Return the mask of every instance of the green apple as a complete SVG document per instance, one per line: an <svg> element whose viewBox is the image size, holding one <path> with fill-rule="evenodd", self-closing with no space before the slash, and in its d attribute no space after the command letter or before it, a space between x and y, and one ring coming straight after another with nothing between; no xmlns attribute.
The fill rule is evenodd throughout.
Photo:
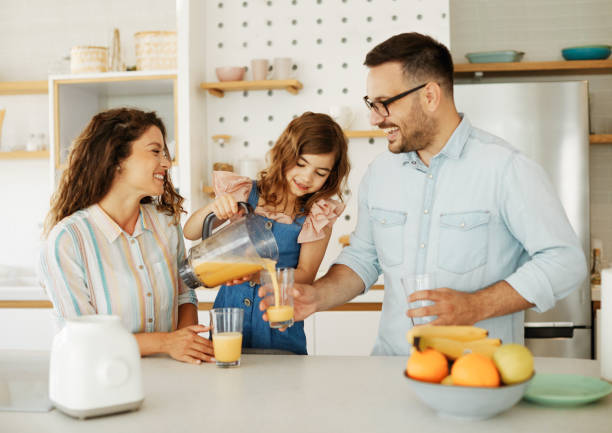
<svg viewBox="0 0 612 433"><path fill-rule="evenodd" d="M534 362L532 354L525 346L518 344L503 344L493 353L493 360L499 372L504 384L512 384L524 381L532 375L534 367Z"/></svg>

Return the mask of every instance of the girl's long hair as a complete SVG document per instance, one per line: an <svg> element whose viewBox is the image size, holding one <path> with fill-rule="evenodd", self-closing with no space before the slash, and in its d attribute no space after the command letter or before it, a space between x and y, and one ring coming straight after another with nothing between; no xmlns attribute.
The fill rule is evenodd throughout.
<svg viewBox="0 0 612 433"><path fill-rule="evenodd" d="M268 167L260 172L258 182L258 191L265 203L273 206L282 204L289 191L285 173L296 164L302 154L316 154L335 153L334 165L327 180L319 191L299 197L295 204L294 215L307 215L314 203L321 199L326 199L336 196L342 201L342 193L350 168L347 139L339 125L329 115L318 113L306 112L291 121L270 151Z"/></svg>
<svg viewBox="0 0 612 433"><path fill-rule="evenodd" d="M143 135L150 127L155 126L159 128L164 138L164 149L169 155L166 143L166 130L162 121L155 113L128 108L118 108L105 111L95 115L72 145L68 159L68 166L63 172L57 189L51 198L51 208L46 218L45 235L61 220L77 211L99 202L109 191L119 166L132 152L132 143ZM164 193L155 198L149 196L142 199L140 203L154 203L157 209L174 217L174 223L179 223L184 199L175 191L167 172L164 181Z"/></svg>

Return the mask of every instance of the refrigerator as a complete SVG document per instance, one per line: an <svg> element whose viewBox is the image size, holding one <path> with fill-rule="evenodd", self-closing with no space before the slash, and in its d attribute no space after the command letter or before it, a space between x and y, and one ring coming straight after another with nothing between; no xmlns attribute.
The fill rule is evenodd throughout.
<svg viewBox="0 0 612 433"><path fill-rule="evenodd" d="M465 113L474 126L499 136L544 167L555 187L570 222L580 240L588 262L590 254L589 203L589 135L588 112L588 83L584 81L564 81L564 82L457 84L454 88L456 106L459 112ZM525 312L525 343L536 356L549 356L583 358L592 358L592 324L590 284L588 279L568 296L557 303L553 309L539 314L530 309Z"/></svg>

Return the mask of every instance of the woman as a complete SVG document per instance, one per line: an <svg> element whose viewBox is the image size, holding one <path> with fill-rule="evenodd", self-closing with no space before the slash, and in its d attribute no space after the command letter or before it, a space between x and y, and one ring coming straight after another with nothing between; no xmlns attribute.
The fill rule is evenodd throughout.
<svg viewBox="0 0 612 433"><path fill-rule="evenodd" d="M183 198L175 191L167 172L171 165L165 140L165 127L155 113L119 107L95 115L73 145L68 161L68 168L63 172L59 186L53 197L46 224L47 239L40 256L39 274L60 322L65 318L90 314L114 314L120 316L127 329L134 333L143 356L155 353L166 353L177 360L198 364L202 361L212 361L212 344L197 333L208 331L208 327L198 325L197 298L194 291L184 285L178 274L178 266L184 258L185 251L180 221Z"/></svg>

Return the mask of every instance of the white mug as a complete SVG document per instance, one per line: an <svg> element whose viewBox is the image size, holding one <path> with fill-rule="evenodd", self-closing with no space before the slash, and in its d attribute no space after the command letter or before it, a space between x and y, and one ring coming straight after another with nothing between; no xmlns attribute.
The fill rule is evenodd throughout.
<svg viewBox="0 0 612 433"><path fill-rule="evenodd" d="M256 81L263 80L267 80L269 75L268 71L269 63L267 59L251 59L251 65L252 79Z"/></svg>
<svg viewBox="0 0 612 433"><path fill-rule="evenodd" d="M329 106L329 113L332 119L338 123L342 129L349 129L354 117L354 114L349 106L341 106L338 105L334 106Z"/></svg>
<svg viewBox="0 0 612 433"><path fill-rule="evenodd" d="M280 80L285 80L291 78L292 66L292 59L284 57L285 58L274 58L274 75L275 79Z"/></svg>

